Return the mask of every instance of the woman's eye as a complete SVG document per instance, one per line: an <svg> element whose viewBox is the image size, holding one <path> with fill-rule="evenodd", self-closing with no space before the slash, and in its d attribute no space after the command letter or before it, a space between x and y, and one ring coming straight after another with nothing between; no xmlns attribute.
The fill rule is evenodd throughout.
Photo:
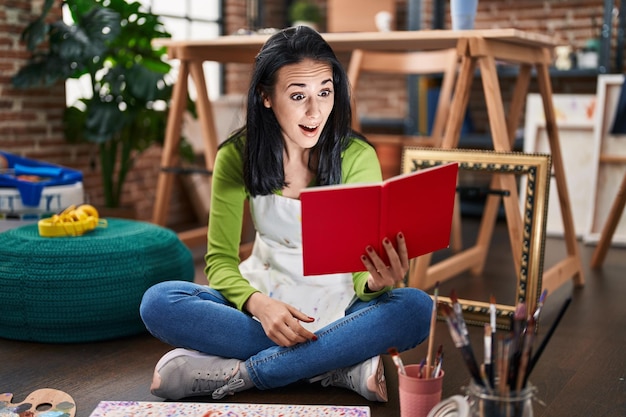
<svg viewBox="0 0 626 417"><path fill-rule="evenodd" d="M291 97L292 100L297 100L295 101L301 100L305 98L304 94L298 93L294 94L292 94Z"/></svg>
<svg viewBox="0 0 626 417"><path fill-rule="evenodd" d="M332 93L332 91L330 90L324 90L320 92L320 96L322 97L326 97L331 95Z"/></svg>

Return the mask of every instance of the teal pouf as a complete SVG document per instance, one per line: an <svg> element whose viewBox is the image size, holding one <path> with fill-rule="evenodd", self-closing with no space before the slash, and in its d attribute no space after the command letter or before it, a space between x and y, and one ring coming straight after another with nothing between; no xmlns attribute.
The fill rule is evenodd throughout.
<svg viewBox="0 0 626 417"><path fill-rule="evenodd" d="M139 315L139 306L144 292L151 286L162 281L173 280L193 281L195 272L192 254L173 231L150 223L110 218L106 228L99 228L78 237L39 237L37 224L28 225L0 233L0 337L19 340L57 343L94 341L116 338L146 332Z"/></svg>

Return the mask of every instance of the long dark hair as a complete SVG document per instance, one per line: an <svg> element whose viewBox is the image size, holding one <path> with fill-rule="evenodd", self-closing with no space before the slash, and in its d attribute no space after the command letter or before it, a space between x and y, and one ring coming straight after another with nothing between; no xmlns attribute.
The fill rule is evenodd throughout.
<svg viewBox="0 0 626 417"><path fill-rule="evenodd" d="M332 66L334 90L334 105L318 142L312 149L309 158L309 168L317 173L317 185L341 184L341 152L347 145L351 131L351 114L349 84L346 73L331 48L318 32L308 27L300 26L285 29L271 36L256 56L247 102L246 124L228 140L237 142L239 146L243 146L244 182L251 196L270 194L286 186L283 165L283 154L284 142L279 124L272 110L263 106L263 94L270 96L276 84L278 70L286 65L299 63L306 59L328 63Z"/></svg>

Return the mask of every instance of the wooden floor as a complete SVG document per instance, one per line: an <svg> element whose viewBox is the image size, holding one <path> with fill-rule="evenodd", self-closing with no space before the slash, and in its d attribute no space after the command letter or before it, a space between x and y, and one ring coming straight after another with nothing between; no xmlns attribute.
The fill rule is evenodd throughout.
<svg viewBox="0 0 626 417"><path fill-rule="evenodd" d="M601 270L589 270L589 264L594 247L580 243L586 281L585 288L574 288L568 283L549 296L542 318L539 336L549 327L563 301L572 294L573 301L532 374L530 380L538 389L535 417L548 416L626 416L626 248L612 247ZM77 403L77 417L88 417L100 400L162 401L148 393L154 364L170 348L146 334L134 337L95 343L66 345L31 343L0 339L0 392L13 392L15 403L22 402L31 391L46 387L62 390L70 394ZM384 356L390 401L384 404L370 403L353 392L337 388L323 388L318 385L300 384L270 391L249 390L227 398L227 402L363 405L371 406L372 417L399 416L397 378L390 357ZM505 281L514 279L504 225L498 223L484 277L459 276L446 283L448 289L453 287L462 298L485 298ZM445 323L439 322L436 329L437 344L443 344L445 352L443 398L460 393L469 380L469 375L453 345ZM546 250L546 269L563 257L564 245L560 238L548 238ZM406 363L417 363L425 356L425 344L401 355ZM475 220L464 220L464 239L473 243L476 229ZM470 327L470 335L475 346L480 346L482 327ZM198 266L198 281L203 281L200 260ZM496 293L499 301L508 295Z"/></svg>

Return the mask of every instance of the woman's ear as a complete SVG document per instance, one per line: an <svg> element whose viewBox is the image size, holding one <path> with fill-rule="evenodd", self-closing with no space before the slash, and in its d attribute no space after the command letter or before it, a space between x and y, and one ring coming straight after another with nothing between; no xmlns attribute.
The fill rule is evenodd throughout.
<svg viewBox="0 0 626 417"><path fill-rule="evenodd" d="M260 91L259 93L262 99L264 107L269 109L270 107L271 109L271 101L267 94L263 91Z"/></svg>

